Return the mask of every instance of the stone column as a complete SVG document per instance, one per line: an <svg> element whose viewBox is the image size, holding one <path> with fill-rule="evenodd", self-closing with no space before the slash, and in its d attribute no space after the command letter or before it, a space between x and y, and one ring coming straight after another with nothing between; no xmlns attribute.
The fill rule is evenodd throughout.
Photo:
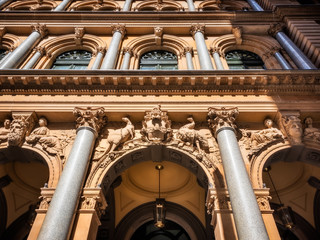
<svg viewBox="0 0 320 240"><path fill-rule="evenodd" d="M64 10L69 4L72 0L64 0L52 11L64 11Z"/></svg>
<svg viewBox="0 0 320 240"><path fill-rule="evenodd" d="M33 68L33 67L37 62L41 56L42 56L44 52L44 48L42 47L36 47L34 50L34 55L32 57L23 68L24 69L29 69Z"/></svg>
<svg viewBox="0 0 320 240"><path fill-rule="evenodd" d="M130 59L132 55L132 50L130 48L126 47L123 50L124 55L123 60L121 67L122 70L125 70L129 69L130 61Z"/></svg>
<svg viewBox="0 0 320 240"><path fill-rule="evenodd" d="M113 36L107 52L101 66L101 69L114 69L116 64L118 54L121 42L122 39L125 33L125 29L124 25L114 25L113 27L112 25L113 31Z"/></svg>
<svg viewBox="0 0 320 240"><path fill-rule="evenodd" d="M233 108L227 109L223 108L219 109L209 107L208 118L209 125L217 139L224 170L234 218L239 240L265 240L269 239L264 223L251 183L240 151L235 132L236 127L235 120L238 114L238 108Z"/></svg>
<svg viewBox="0 0 320 240"><path fill-rule="evenodd" d="M193 48L191 47L186 47L185 46L184 51L186 57L187 65L188 70L193 70L194 68L192 57L193 52Z"/></svg>
<svg viewBox="0 0 320 240"><path fill-rule="evenodd" d="M28 37L28 38L23 41L12 53L6 60L7 61L3 62L0 66L0 69L9 69L17 67L19 63L20 63L25 59L27 54L39 40L45 36L47 32L45 25L42 25L38 24L36 25L32 25L33 31Z"/></svg>
<svg viewBox="0 0 320 240"><path fill-rule="evenodd" d="M0 0L0 10L2 8L7 4L13 0Z"/></svg>
<svg viewBox="0 0 320 240"><path fill-rule="evenodd" d="M212 48L212 52L214 60L216 67L217 70L224 70L224 68L220 58L219 50L218 48L214 48L213 50Z"/></svg>
<svg viewBox="0 0 320 240"><path fill-rule="evenodd" d="M12 53L11 49L4 57L5 58L1 59L0 63L0 67L1 65Z"/></svg>
<svg viewBox="0 0 320 240"><path fill-rule="evenodd" d="M62 173L51 201L45 218L39 233L38 240L47 240L68 239L72 226L73 221L75 216L75 212L79 202L79 198L86 174L92 152L98 133L105 123L106 119L105 113L103 108L92 109L90 108L85 109L75 108L74 113L77 124L77 134L69 156Z"/></svg>
<svg viewBox="0 0 320 240"><path fill-rule="evenodd" d="M187 0L188 8L189 11L196 11L193 0Z"/></svg>
<svg viewBox="0 0 320 240"><path fill-rule="evenodd" d="M96 52L96 57L94 62L91 68L92 70L99 69L103 56L105 52L105 49L101 47L97 49Z"/></svg>
<svg viewBox="0 0 320 240"><path fill-rule="evenodd" d="M291 40L282 30L283 26L278 24L272 26L269 30L269 34L275 37L278 41L282 47L288 54L299 69L317 69L311 61L305 55Z"/></svg>
<svg viewBox="0 0 320 240"><path fill-rule="evenodd" d="M248 3L254 11L264 11L264 9L254 0L247 0Z"/></svg>
<svg viewBox="0 0 320 240"><path fill-rule="evenodd" d="M213 67L208 50L206 45L204 36L205 26L203 25L198 24L192 26L190 31L196 42L197 49L200 66L202 70L213 70Z"/></svg>
<svg viewBox="0 0 320 240"><path fill-rule="evenodd" d="M131 9L132 0L125 0L125 1L122 11L130 11Z"/></svg>
<svg viewBox="0 0 320 240"><path fill-rule="evenodd" d="M287 61L279 51L275 51L274 54L275 57L281 66L283 70L284 69L287 70L292 69L291 65L287 62Z"/></svg>

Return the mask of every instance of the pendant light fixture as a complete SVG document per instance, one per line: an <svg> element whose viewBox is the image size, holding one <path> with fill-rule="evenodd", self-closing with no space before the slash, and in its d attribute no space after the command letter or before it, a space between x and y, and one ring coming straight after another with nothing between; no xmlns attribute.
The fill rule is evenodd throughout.
<svg viewBox="0 0 320 240"><path fill-rule="evenodd" d="M164 167L160 164L159 164L155 166L155 169L158 170L158 174L159 178L158 179L159 183L158 194L158 198L156 198L156 206L154 215L155 225L155 226L159 228L163 228L165 226L164 221L165 223L165 200L163 197L162 199L160 195L161 187L160 189L161 177L160 172Z"/></svg>
<svg viewBox="0 0 320 240"><path fill-rule="evenodd" d="M289 207L284 206L284 204L282 203L279 195L270 174L271 167L270 166L264 168L264 173L265 171L268 175L275 192L281 206L274 211L277 213L281 220L283 224L286 228L291 229L294 225L294 223L292 209Z"/></svg>

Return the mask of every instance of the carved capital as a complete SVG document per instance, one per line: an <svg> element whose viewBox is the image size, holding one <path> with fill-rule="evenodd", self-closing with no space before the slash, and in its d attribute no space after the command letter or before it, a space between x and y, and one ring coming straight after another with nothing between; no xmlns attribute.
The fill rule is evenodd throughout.
<svg viewBox="0 0 320 240"><path fill-rule="evenodd" d="M73 113L76 119L76 128L83 127L90 127L94 129L98 134L100 131L106 123L107 121L107 116L105 115L105 111L103 107L95 108L87 107L89 108L81 108L75 107Z"/></svg>
<svg viewBox="0 0 320 240"><path fill-rule="evenodd" d="M53 196L55 189L51 188L43 187L45 188L41 188L41 196L39 197L40 201L39 209L38 212L41 211L46 212L47 208L48 209Z"/></svg>
<svg viewBox="0 0 320 240"><path fill-rule="evenodd" d="M278 124L283 134L287 137L291 144L297 145L302 143L302 126L300 118L300 113L297 111L294 112L290 111L281 111L279 115L278 116Z"/></svg>
<svg viewBox="0 0 320 240"><path fill-rule="evenodd" d="M220 56L221 52L221 48L219 47L214 47L209 50L213 53L218 53Z"/></svg>
<svg viewBox="0 0 320 240"><path fill-rule="evenodd" d="M131 57L133 55L132 48L128 47L124 47L123 50L123 54L129 53Z"/></svg>
<svg viewBox="0 0 320 240"><path fill-rule="evenodd" d="M194 36L196 32L202 32L200 33L205 34L205 25L203 24L195 24L191 26L190 32L192 36Z"/></svg>
<svg viewBox="0 0 320 240"><path fill-rule="evenodd" d="M193 48L189 46L185 46L187 47L184 47L184 54L189 53L192 55L193 55Z"/></svg>
<svg viewBox="0 0 320 240"><path fill-rule="evenodd" d="M8 145L11 146L17 146L21 147L25 140L25 137L29 135L34 126L36 121L36 117L34 112L30 113L13 113L12 115L12 119L13 119L10 125L10 132L8 135Z"/></svg>
<svg viewBox="0 0 320 240"><path fill-rule="evenodd" d="M210 107L208 110L208 122L209 126L215 135L216 135L218 130L222 128L226 127L233 128L235 131L237 128L235 122L236 117L238 116L239 112L237 107L229 108L227 109L223 107L220 109Z"/></svg>
<svg viewBox="0 0 320 240"><path fill-rule="evenodd" d="M45 48L42 46L36 46L33 50L33 52L38 52L42 55L46 54L45 53Z"/></svg>
<svg viewBox="0 0 320 240"><path fill-rule="evenodd" d="M80 204L80 212L83 210L92 210L96 211L97 214L99 218L100 218L103 213L104 215L104 212L107 206L107 203L101 189L99 188L95 189L84 189L81 197Z"/></svg>
<svg viewBox="0 0 320 240"><path fill-rule="evenodd" d="M112 34L114 34L116 32L120 32L122 35L123 37L126 33L125 25L121 24L115 24L117 25L113 25L111 26L112 30Z"/></svg>
<svg viewBox="0 0 320 240"><path fill-rule="evenodd" d="M271 25L268 31L268 34L274 37L275 37L275 36L278 32L283 31L284 27L285 27L284 24L280 23L275 24Z"/></svg>
<svg viewBox="0 0 320 240"><path fill-rule="evenodd" d="M32 27L32 31L37 31L39 34L40 32L41 38L43 38L48 34L48 30L46 26L47 25L41 24L34 24L30 27Z"/></svg>

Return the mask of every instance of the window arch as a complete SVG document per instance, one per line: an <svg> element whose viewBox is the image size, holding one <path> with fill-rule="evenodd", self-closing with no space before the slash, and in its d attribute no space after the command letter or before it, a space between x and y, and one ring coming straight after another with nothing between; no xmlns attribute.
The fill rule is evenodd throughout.
<svg viewBox="0 0 320 240"><path fill-rule="evenodd" d="M87 69L88 66L92 56L92 53L84 50L71 50L73 51L68 51L61 54L56 58L51 68L52 69Z"/></svg>
<svg viewBox="0 0 320 240"><path fill-rule="evenodd" d="M228 52L227 52L225 56L229 69L265 69L265 67L264 63L260 57L256 54L248 51L240 50L233 50Z"/></svg>
<svg viewBox="0 0 320 240"><path fill-rule="evenodd" d="M140 59L139 65L139 69L144 70L177 70L178 68L178 63L177 56L173 53L168 51L162 50L153 50L155 51L150 51L143 54Z"/></svg>

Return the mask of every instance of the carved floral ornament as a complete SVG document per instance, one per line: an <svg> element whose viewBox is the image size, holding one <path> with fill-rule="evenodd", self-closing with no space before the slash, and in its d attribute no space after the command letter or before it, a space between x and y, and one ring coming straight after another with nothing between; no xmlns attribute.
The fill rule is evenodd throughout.
<svg viewBox="0 0 320 240"><path fill-rule="evenodd" d="M236 131L237 127L235 123L236 118L239 114L238 108L234 107L235 108L226 108L222 107L221 109L215 108L210 107L208 110L208 123L214 134L216 135L218 131L222 128L227 127L232 128Z"/></svg>
<svg viewBox="0 0 320 240"><path fill-rule="evenodd" d="M78 107L74 108L73 113L76 119L76 128L83 127L90 127L94 129L98 134L100 131L106 123L107 121L107 116L105 115L105 111L103 107L95 108L90 108L92 107L85 108L80 108Z"/></svg>

